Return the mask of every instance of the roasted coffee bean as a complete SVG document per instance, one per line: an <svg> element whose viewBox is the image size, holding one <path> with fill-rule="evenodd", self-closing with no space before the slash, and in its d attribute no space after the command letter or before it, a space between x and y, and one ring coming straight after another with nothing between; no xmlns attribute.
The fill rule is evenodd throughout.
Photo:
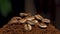
<svg viewBox="0 0 60 34"><path fill-rule="evenodd" d="M23 18L20 17L14 17L10 20L19 20Z"/></svg>
<svg viewBox="0 0 60 34"><path fill-rule="evenodd" d="M42 19L42 22L49 23L50 23L50 20L48 19Z"/></svg>
<svg viewBox="0 0 60 34"><path fill-rule="evenodd" d="M32 26L29 24L25 24L24 27L24 29L28 31L32 30Z"/></svg>
<svg viewBox="0 0 60 34"><path fill-rule="evenodd" d="M30 14L25 13L21 13L18 15L23 16L28 16Z"/></svg>
<svg viewBox="0 0 60 34"><path fill-rule="evenodd" d="M33 20L32 22L36 24L37 23L39 23L38 20Z"/></svg>
<svg viewBox="0 0 60 34"><path fill-rule="evenodd" d="M35 23L31 21L27 21L27 23L31 25L35 25Z"/></svg>
<svg viewBox="0 0 60 34"><path fill-rule="evenodd" d="M47 25L43 23L41 23L37 25L41 28L47 28Z"/></svg>
<svg viewBox="0 0 60 34"><path fill-rule="evenodd" d="M35 15L35 18L39 20L42 20L43 18L43 17L39 15Z"/></svg>
<svg viewBox="0 0 60 34"><path fill-rule="evenodd" d="M20 22L18 23L24 23L28 20L24 19L22 19L18 21Z"/></svg>
<svg viewBox="0 0 60 34"><path fill-rule="evenodd" d="M31 21L35 19L34 16L29 16L31 17L27 17L25 18L29 21Z"/></svg>

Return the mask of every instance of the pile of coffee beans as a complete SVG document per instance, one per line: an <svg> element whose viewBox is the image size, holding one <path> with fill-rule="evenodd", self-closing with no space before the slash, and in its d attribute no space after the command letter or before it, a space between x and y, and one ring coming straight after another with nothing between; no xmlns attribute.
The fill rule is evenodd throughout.
<svg viewBox="0 0 60 34"><path fill-rule="evenodd" d="M42 17L42 16L38 14L34 15L31 15L27 13L20 13L19 15L21 16L17 17L13 17L10 21L9 24L16 23L24 24L24 29L28 31L32 30L32 26L36 26L42 28L47 28L50 23L50 20Z"/></svg>

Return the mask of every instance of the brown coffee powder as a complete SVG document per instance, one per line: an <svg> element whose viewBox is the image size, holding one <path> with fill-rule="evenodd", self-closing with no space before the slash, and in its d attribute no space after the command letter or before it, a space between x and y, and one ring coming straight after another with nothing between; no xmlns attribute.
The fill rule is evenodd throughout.
<svg viewBox="0 0 60 34"><path fill-rule="evenodd" d="M60 31L54 27L54 26L50 24L46 29L42 29L38 27L34 26L31 27L33 27L31 31L26 31L24 28L24 24L14 23L12 24L7 24L3 26L4 27L0 29L0 34L60 34Z"/></svg>

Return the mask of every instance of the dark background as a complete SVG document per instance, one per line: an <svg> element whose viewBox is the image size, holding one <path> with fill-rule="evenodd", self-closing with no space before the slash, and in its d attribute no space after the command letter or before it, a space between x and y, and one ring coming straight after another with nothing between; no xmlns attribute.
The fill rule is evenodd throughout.
<svg viewBox="0 0 60 34"><path fill-rule="evenodd" d="M37 13L42 15L43 17L51 19L53 25L55 25L59 30L60 28L60 0L34 0L35 7L37 11L36 10ZM1 24L0 22L0 27L2 27L5 23L6 25L8 21L14 16L20 16L18 14L21 12L25 12L25 6L24 8L25 4L25 0L12 0L10 1L12 5L12 11L7 15L9 16L3 17L0 12L0 20Z"/></svg>

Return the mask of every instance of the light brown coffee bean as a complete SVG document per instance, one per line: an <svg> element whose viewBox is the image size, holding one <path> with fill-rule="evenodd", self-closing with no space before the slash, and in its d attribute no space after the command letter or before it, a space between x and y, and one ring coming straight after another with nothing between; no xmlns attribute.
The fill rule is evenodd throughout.
<svg viewBox="0 0 60 34"><path fill-rule="evenodd" d="M41 20L44 18L40 15L35 15L35 18Z"/></svg>
<svg viewBox="0 0 60 34"><path fill-rule="evenodd" d="M19 20L23 18L20 17L14 17L10 20Z"/></svg>
<svg viewBox="0 0 60 34"><path fill-rule="evenodd" d="M15 23L18 23L18 21L16 20L11 20L10 19L9 24Z"/></svg>
<svg viewBox="0 0 60 34"><path fill-rule="evenodd" d="M21 13L18 15L23 16L28 16L30 14L26 13Z"/></svg>
<svg viewBox="0 0 60 34"><path fill-rule="evenodd" d="M31 21L27 21L27 23L31 25L35 25L35 23Z"/></svg>
<svg viewBox="0 0 60 34"><path fill-rule="evenodd" d="M28 20L24 19L22 19L18 21L20 22L18 23L24 23Z"/></svg>
<svg viewBox="0 0 60 34"><path fill-rule="evenodd" d="M32 30L32 26L29 24L25 24L24 27L24 29L28 31Z"/></svg>
<svg viewBox="0 0 60 34"><path fill-rule="evenodd" d="M47 28L47 25L43 23L39 23L41 24L37 25L41 28Z"/></svg>
<svg viewBox="0 0 60 34"><path fill-rule="evenodd" d="M50 20L48 19L42 19L42 22L49 23L50 23Z"/></svg>
<svg viewBox="0 0 60 34"><path fill-rule="evenodd" d="M34 16L29 16L31 17L27 17L25 18L29 21L31 21L35 19Z"/></svg>
<svg viewBox="0 0 60 34"><path fill-rule="evenodd" d="M33 20L32 22L36 24L39 23L38 20Z"/></svg>

